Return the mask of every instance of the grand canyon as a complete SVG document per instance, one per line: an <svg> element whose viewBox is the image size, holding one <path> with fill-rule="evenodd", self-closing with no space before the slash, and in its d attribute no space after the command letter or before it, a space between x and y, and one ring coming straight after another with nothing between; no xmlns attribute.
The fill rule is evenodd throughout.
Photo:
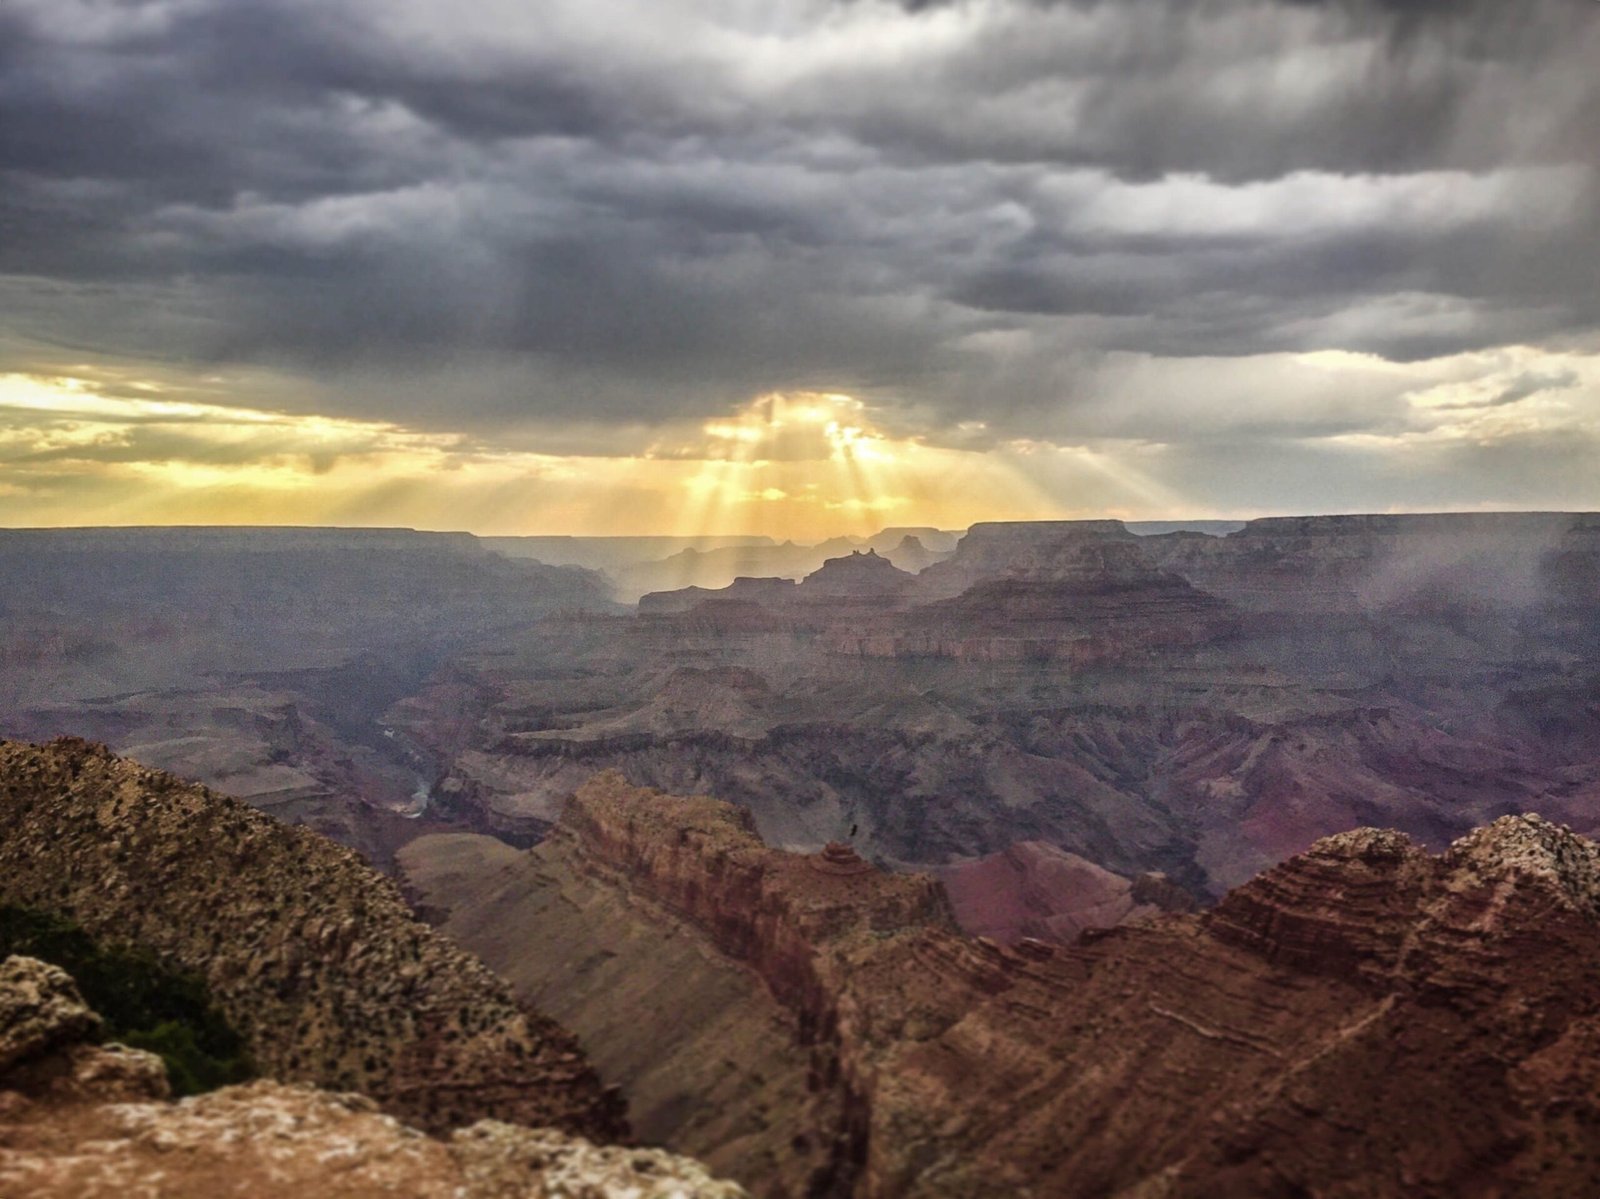
<svg viewBox="0 0 1600 1199"><path fill-rule="evenodd" d="M1571 0L0 0L0 1199L1594 1199L1600 1189L1600 4Z"/></svg>
<svg viewBox="0 0 1600 1199"><path fill-rule="evenodd" d="M485 539L394 530L36 530L0 534L0 690L1 912L67 922L86 943L180 972L236 1035L255 1078L172 1105L148 1053L107 1064L100 1019L38 935L5 945L23 998L0 1000L20 1039L55 1010L84 1013L6 1066L0 1194L108 1194L155 1169L149 1145L183 1142L201 1195L232 1123L293 1120L312 1148L345 1137L363 1146L345 1194L376 1193L403 1140L419 1196L512 1166L552 1187L569 1167L621 1195L632 1154L669 1192L766 1196L1592 1194L1600 1136L1591 1097L1600 871L1600 514L1484 514L1273 518L1142 527L1109 520L978 524L967 530L893 529L859 542L715 547L620 539ZM689 559L681 587L640 591Z"/></svg>

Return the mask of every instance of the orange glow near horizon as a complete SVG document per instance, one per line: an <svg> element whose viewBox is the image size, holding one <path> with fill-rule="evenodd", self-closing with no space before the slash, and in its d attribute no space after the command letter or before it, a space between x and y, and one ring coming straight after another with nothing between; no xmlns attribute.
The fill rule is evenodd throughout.
<svg viewBox="0 0 1600 1199"><path fill-rule="evenodd" d="M385 525L464 529L485 534L682 535L756 534L803 541L870 532L897 522L960 528L976 520L1056 514L1048 496L1002 455L933 447L876 430L864 403L840 393L764 394L725 418L671 431L636 453L611 456L552 455L486 447L462 435L417 432L389 423L235 407L144 380L0 375L0 525L282 524Z"/></svg>
<svg viewBox="0 0 1600 1199"><path fill-rule="evenodd" d="M1457 464L1504 452L1513 465L1533 447L1600 444L1600 355L1519 349L1400 364L1342 352L1280 356L1252 367L1237 391L1195 392L1195 417L1211 426L1148 419L1177 390L1209 384L1224 369L1205 359L1160 366L1134 355L1107 376L1106 393L1066 414L1040 411L1046 429L1070 415L1083 432L1078 441L996 437L981 418L956 425L945 438L899 433L870 402L838 391L770 392L712 417L620 429L563 425L541 430L564 439L559 452L524 448L542 431L532 424L508 444L488 435L279 408L284 397L308 398L302 382L265 374L166 376L152 369L75 364L41 372L0 374L0 526L259 524L403 526L503 535L758 535L807 543L901 525L960 529L981 521L1113 518L1165 520L1330 510L1314 488L1284 504L1241 471L1233 446L1255 447L1257 469L1299 494L1299 481L1276 467L1300 454L1319 454L1324 474L1367 470L1379 496L1387 479L1452 478ZM1328 397L1366 396L1364 425L1346 429L1329 414ZM1292 399L1283 433L1274 433L1260 407L1267 382ZM1514 487L1501 499L1426 500L1428 507L1528 507ZM1568 507L1600 504L1592 487L1560 497ZM1221 496L1226 511L1196 500L1199 495Z"/></svg>

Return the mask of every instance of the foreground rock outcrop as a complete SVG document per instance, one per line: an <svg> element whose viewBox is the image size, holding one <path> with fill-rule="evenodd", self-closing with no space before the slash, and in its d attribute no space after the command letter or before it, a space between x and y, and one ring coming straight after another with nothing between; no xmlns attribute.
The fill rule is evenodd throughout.
<svg viewBox="0 0 1600 1199"><path fill-rule="evenodd" d="M545 891L548 909L571 907L569 938L593 910L588 958L640 967L624 1004L686 986L681 974L652 974L640 946L665 937L692 941L702 959L751 971L806 1059L806 1099L771 1122L827 1152L744 1180L761 1194L1125 1196L1306 1195L1330 1196L1593 1195L1600 1178L1600 849L1539 817L1506 817L1433 857L1399 834L1364 830L1331 837L1235 891L1206 915L1163 914L1062 947L1026 940L1013 949L960 935L936 885L926 878L818 869L818 858L765 849L737 808L630 788L611 774L583 789L550 844L469 872L436 869L428 837L403 854L413 885L458 936L528 987L550 993L580 979L588 963L548 953L537 921L518 923L515 897ZM599 1055L615 1027L575 1023Z"/></svg>
<svg viewBox="0 0 1600 1199"><path fill-rule="evenodd" d="M101 746L64 739L44 746L0 742L0 901L67 916L98 940L146 948L164 962L199 975L265 1075L365 1093L394 1114L434 1131L490 1117L613 1139L625 1130L619 1098L605 1089L571 1035L524 1005L483 964L415 920L394 885L348 851L305 829L283 826L237 801L116 757Z"/></svg>
<svg viewBox="0 0 1600 1199"><path fill-rule="evenodd" d="M64 972L41 962L14 956L0 967L0 1195L8 1199L115 1199L142 1194L172 1199L210 1199L224 1193L270 1199L398 1197L416 1199L741 1199L740 1187L713 1179L699 1164L655 1150L601 1147L552 1129L527 1129L484 1119L439 1141L401 1124L363 1096L263 1081L168 1103L160 1061L149 1054L96 1043L99 1023Z"/></svg>
<svg viewBox="0 0 1600 1199"><path fill-rule="evenodd" d="M29 958L10 957L0 964L0 1071L8 1070L20 1063L41 1057L62 1046L88 1040L98 1034L100 1021L84 1002L69 975L55 966Z"/></svg>

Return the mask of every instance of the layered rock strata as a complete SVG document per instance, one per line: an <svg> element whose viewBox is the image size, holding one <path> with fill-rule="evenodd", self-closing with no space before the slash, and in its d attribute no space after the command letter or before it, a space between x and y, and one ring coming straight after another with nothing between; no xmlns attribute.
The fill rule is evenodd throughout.
<svg viewBox="0 0 1600 1199"><path fill-rule="evenodd" d="M0 901L65 915L103 942L144 947L169 964L198 973L264 1074L369 1094L385 1108L430 1130L490 1117L613 1138L624 1131L619 1099L605 1091L571 1035L521 1004L485 966L414 919L394 885L346 850L305 829L282 826L238 801L118 758L96 744L64 739L44 746L0 742Z"/></svg>
<svg viewBox="0 0 1600 1199"><path fill-rule="evenodd" d="M1119 542L1136 554L1138 540L1120 521L1110 520L1030 522L982 522L971 527L948 560L929 566L918 578L918 595L928 600L955 596L980 581L1008 576L1061 578L1081 576L1085 569L1093 569L1095 556L1103 552L1107 542Z"/></svg>
<svg viewBox="0 0 1600 1199"><path fill-rule="evenodd" d="M794 586L777 579L742 579L720 592L694 588L648 595L640 601L640 614L669 622L674 633L698 636L719 629L813 635L824 652L866 657L935 658L991 662L1062 662L1075 666L1122 659L1168 648L1198 645L1228 633L1236 622L1227 604L1152 564L1139 541L1116 522L1050 522L1029 524L976 526L950 559L913 576L870 550L832 559Z"/></svg>
<svg viewBox="0 0 1600 1199"><path fill-rule="evenodd" d="M1237 623L1228 605L1174 575L1158 572L1140 559L1138 547L1118 542L1082 546L1083 569L1060 577L1016 575L976 582L957 596L917 607L901 616L881 618L865 626L829 628L822 642L830 652L893 658L937 657L966 661L1034 661L1082 666L1120 661L1167 649L1200 645L1228 634Z"/></svg>
<svg viewBox="0 0 1600 1199"><path fill-rule="evenodd" d="M1350 1196L1591 1195L1600 1145L1593 1050L1600 1040L1600 854L1593 845L1536 817L1506 818L1432 857L1399 835L1365 831L1333 837L1234 892L1210 915L1163 915L1059 948L1031 939L1011 949L958 934L938 886L918 876L821 874L806 857L763 848L736 809L629 788L610 775L580 792L554 845L506 865L498 896L537 886L550 861L623 895L639 928L692 929L706 953L749 970L792 1019L796 1043L809 1057L808 1089L835 1101L801 1109L796 1122L828 1115L835 1123L795 1129L831 1143L812 1193L867 1196L1206 1196L1233 1194ZM542 955L538 926L501 928L497 952L512 959ZM746 1176L763 1194L798 1194L791 1181ZM627 942L601 939L593 953L627 955ZM437 885L429 900L448 909L451 887ZM449 927L471 931L466 913L454 914Z"/></svg>
<svg viewBox="0 0 1600 1199"><path fill-rule="evenodd" d="M696 926L588 866L571 838L559 836L524 854L486 836L456 834L421 838L405 852L406 877L423 910L496 962L520 994L580 1033L598 1068L628 1095L630 1120L641 1141L669 1144L704 1161L717 1173L758 1181L763 1194L807 1195L813 1180L826 1175L830 1142L815 1131L840 1124L838 1096L812 1085L809 1054L801 1045L798 1020L741 961L720 954Z"/></svg>
<svg viewBox="0 0 1600 1199"><path fill-rule="evenodd" d="M1250 611L1348 616L1368 613L1480 615L1578 606L1593 611L1600 577L1600 515L1560 513L1485 513L1274 517L1258 519L1226 537L1159 536L1147 539L1148 553L1164 567Z"/></svg>

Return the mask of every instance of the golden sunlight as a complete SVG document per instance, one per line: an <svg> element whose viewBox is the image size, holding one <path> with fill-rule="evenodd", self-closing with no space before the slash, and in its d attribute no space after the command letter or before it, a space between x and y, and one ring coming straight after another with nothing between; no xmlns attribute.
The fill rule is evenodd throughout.
<svg viewBox="0 0 1600 1199"><path fill-rule="evenodd" d="M696 462L683 487L687 502L671 529L678 533L749 532L796 540L815 540L834 535L870 533L895 520L955 527L976 519L1018 517L1056 506L1004 455L931 446L918 439L892 437L875 428L866 404L848 394L816 393L772 393L755 398L730 417L705 423L699 449L678 444L669 459L657 458L661 445L646 454L651 461Z"/></svg>
<svg viewBox="0 0 1600 1199"><path fill-rule="evenodd" d="M984 519L1022 519L1087 513L1111 476L1122 478L1122 499L1146 500L1151 494L1122 468L1084 450L1072 454L1016 443L962 450L883 432L864 401L834 392L773 393L756 397L724 418L663 431L655 444L612 455L547 454L500 448L459 433L421 431L388 422L291 413L225 402L216 388L185 387L86 369L76 373L0 376L0 524L304 523L462 528L489 534L760 534L801 541L872 532L894 522L959 527Z"/></svg>

